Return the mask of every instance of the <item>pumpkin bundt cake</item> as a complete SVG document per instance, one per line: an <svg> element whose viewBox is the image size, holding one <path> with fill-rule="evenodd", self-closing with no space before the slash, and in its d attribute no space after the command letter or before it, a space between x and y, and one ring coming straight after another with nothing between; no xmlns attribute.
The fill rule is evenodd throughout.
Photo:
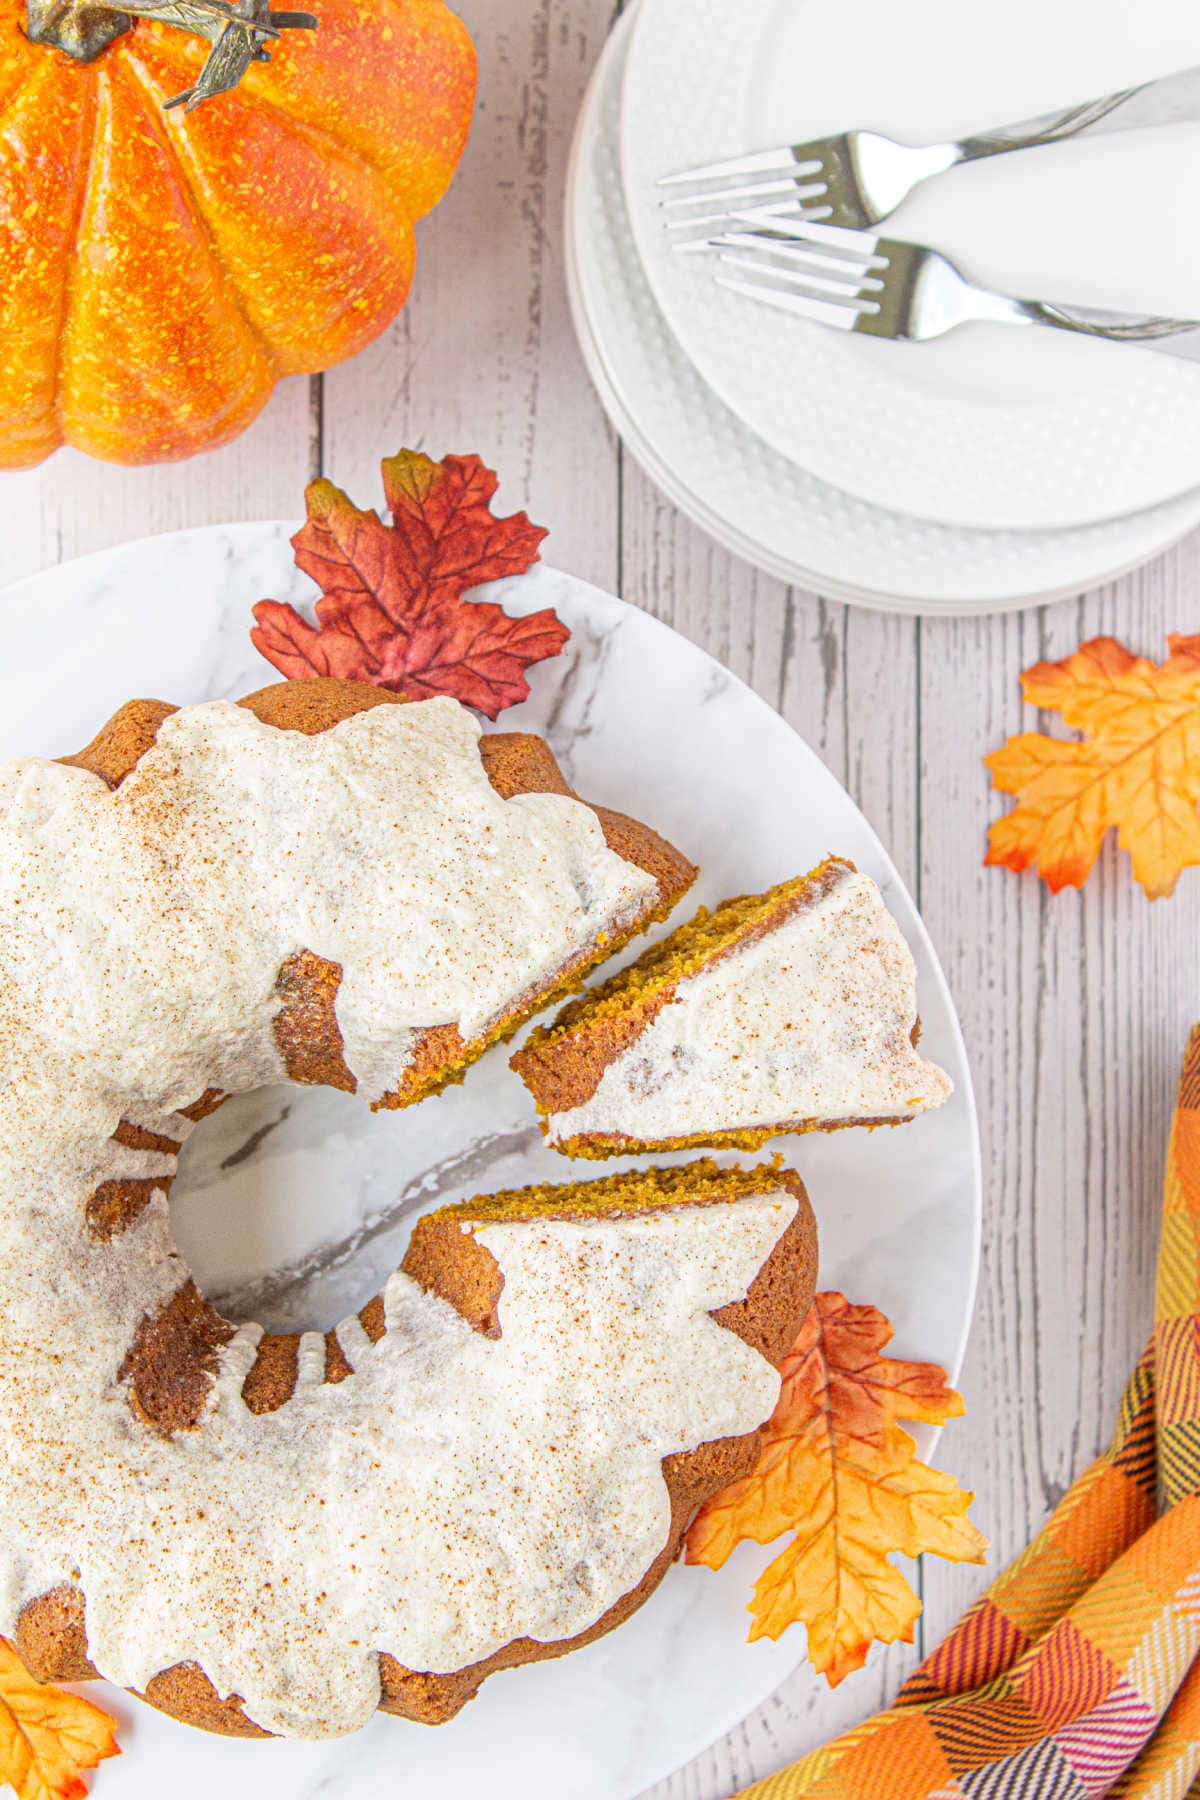
<svg viewBox="0 0 1200 1800"><path fill-rule="evenodd" d="M132 701L111 719L84 752L61 760L90 772L121 793L117 808L100 807L96 784L80 784L73 797L80 813L96 815L94 856L111 856L102 878L113 881L137 835L160 883L170 881L170 857L190 851L194 891L173 914L161 906L157 928L169 935L201 901L235 909L238 929L222 945L260 963L286 934L274 908L290 903L300 935L371 956L369 970L345 976L340 959L297 942L270 977L278 1003L257 1081L287 1078L367 1093L373 1107L403 1107L456 1082L489 1045L514 1033L535 1011L576 988L587 971L670 911L695 880L696 867L646 825L573 796L548 746L533 734L481 733L472 713L447 697L412 704L366 683L318 679L274 684L239 701L178 709L155 701ZM50 781L44 763L9 765L26 788ZM253 867L262 892L241 896L237 882Z"/></svg>
<svg viewBox="0 0 1200 1800"><path fill-rule="evenodd" d="M0 1474L6 1533L0 1540L1 1619L33 1672L46 1680L108 1675L181 1720L229 1735L324 1737L358 1728L376 1708L431 1725L449 1720L493 1672L576 1650L624 1622L659 1585L699 1504L755 1465L761 1427L779 1398L776 1371L810 1307L816 1278L816 1229L800 1178L774 1166L730 1171L705 1162L558 1188L541 1187L483 1197L420 1219L402 1265L380 1297L328 1334L272 1339L221 1320L189 1284L135 1332L117 1384L96 1359L88 1392L76 1367L25 1384L21 1461ZM87 1340L110 1346L121 1325L98 1311L94 1293ZM153 1233L161 1257L167 1229L160 1216Z"/></svg>
<svg viewBox="0 0 1200 1800"><path fill-rule="evenodd" d="M831 857L808 875L701 912L627 968L570 1002L551 1025L536 1029L511 1061L536 1101L551 1146L571 1156L592 1157L703 1146L755 1148L779 1134L902 1123L946 1100L952 1083L942 1070L917 1054L916 965L874 882L847 860Z"/></svg>
<svg viewBox="0 0 1200 1800"><path fill-rule="evenodd" d="M283 1337L223 1320L199 1293L173 1245L166 1196L182 1140L225 1094L284 1077L356 1088L375 1104L403 1105L456 1078L483 1047L678 898L695 871L647 828L575 800L538 739L488 736L451 700L392 706L377 690L315 680L181 711L135 702L68 764L26 759L0 767L0 1617L36 1673L66 1679L100 1672L183 1719L221 1731L323 1737L355 1729L379 1706L430 1723L449 1717L494 1668L557 1654L617 1624L657 1582L696 1503L747 1467L779 1389L775 1370L812 1297L815 1238L803 1186L786 1170L721 1171L710 1164L475 1201L422 1222L385 1292L330 1333Z"/></svg>

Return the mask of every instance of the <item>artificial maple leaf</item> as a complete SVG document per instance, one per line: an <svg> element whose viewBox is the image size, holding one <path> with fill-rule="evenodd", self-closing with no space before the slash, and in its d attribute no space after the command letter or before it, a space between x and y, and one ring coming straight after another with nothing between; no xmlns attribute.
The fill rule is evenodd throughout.
<svg viewBox="0 0 1200 1800"><path fill-rule="evenodd" d="M888 1557L895 1551L913 1557L928 1551L956 1561L983 1561L987 1542L965 1515L972 1498L952 1478L918 1462L913 1439L895 1422L901 1418L939 1424L964 1412L963 1402L937 1365L891 1359L881 1354L894 1333L876 1307L851 1305L841 1293L818 1294L799 1336L783 1364L780 1401L764 1433L758 1465L751 1475L728 1486L702 1506L687 1535L687 1561L718 1569L741 1540L769 1543L788 1530L797 1534L762 1574L754 1590L750 1639L779 1637L793 1622L807 1625L809 1659L833 1686L863 1664L872 1642L911 1641L921 1602Z"/></svg>
<svg viewBox="0 0 1200 1800"><path fill-rule="evenodd" d="M1151 899L1170 896L1183 869L1200 863L1200 636L1170 635L1168 660L1159 666L1132 654L1111 637L1094 638L1061 662L1038 662L1022 676L1023 695L1030 704L1050 710L1085 735L1083 742L1068 742L1036 733L1019 734L985 759L998 790L1019 796L1018 806L991 826L986 862L1022 872L1033 864L1054 893L1066 886L1081 887L1094 867L1106 832L1116 826L1119 845L1129 853L1135 877Z"/></svg>
<svg viewBox="0 0 1200 1800"><path fill-rule="evenodd" d="M27 1671L12 1644L0 1636L0 1787L9 1784L19 1800L84 1800L88 1790L80 1772L93 1768L103 1759L120 1754L114 1733L114 1721L97 1707L70 1692L36 1681Z"/></svg>
<svg viewBox="0 0 1200 1800"><path fill-rule="evenodd" d="M361 511L331 481L317 480L306 489L307 522L292 539L296 562L321 588L315 628L293 606L266 599L253 608L256 625L250 636L261 653L290 680L326 676L370 682L416 699L445 693L495 719L499 711L528 697L527 667L560 652L570 633L551 609L512 618L496 603L463 600L465 590L502 577L524 573L537 559L546 532L521 513L499 520L490 511L498 480L477 457L447 457L438 463L417 452L403 451L382 463L385 496L392 523L386 525L374 511Z"/></svg>

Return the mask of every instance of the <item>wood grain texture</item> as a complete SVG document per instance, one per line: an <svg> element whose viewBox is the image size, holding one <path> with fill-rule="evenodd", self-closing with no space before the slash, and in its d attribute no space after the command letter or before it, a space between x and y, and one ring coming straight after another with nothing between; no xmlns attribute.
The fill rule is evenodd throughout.
<svg viewBox="0 0 1200 1800"><path fill-rule="evenodd" d="M0 585L43 567L134 538L217 522L303 517L302 489L310 466L309 437L310 383L302 377L280 383L263 413L240 439L209 455L152 468L129 468L96 462L73 450L62 450L34 470L0 473Z"/></svg>
<svg viewBox="0 0 1200 1800"><path fill-rule="evenodd" d="M305 474L323 469L367 503L378 494L378 459L403 444L481 452L503 472L502 500L553 526L547 557L649 609L714 654L807 737L873 821L920 902L962 1014L981 1110L986 1188L985 1248L978 1311L962 1381L970 1410L943 1438L942 1458L979 1495L974 1512L994 1542L993 1569L1021 1548L1072 1479L1108 1437L1119 1392L1149 1327L1161 1175L1174 1081L1188 1026L1200 1013L1200 871L1185 876L1173 901L1148 905L1111 846L1085 894L1051 898L1036 881L981 867L987 821L1001 810L978 759L1030 719L1020 701L1018 671L1103 629L1156 656L1169 629L1198 629L1200 536L1122 583L1038 613L955 622L887 618L789 589L729 556L681 517L615 442L587 380L570 330L561 267L561 203L566 153L582 89L616 8L607 0L460 0L481 49L482 94L472 149L447 202L421 230L417 290L403 318L371 351L318 382L284 384L255 428L225 452L157 471L109 470L68 454L0 484L4 578L148 532L220 519L299 515ZM887 1701L916 1655L905 1648L872 1657L867 1671L815 1706L797 1681L644 1800L718 1800ZM988 1578L985 1571L925 1565L926 1637L934 1643Z"/></svg>
<svg viewBox="0 0 1200 1800"><path fill-rule="evenodd" d="M618 490L615 441L591 392L570 323L562 271L562 201L564 170L578 106L614 10L603 0L457 0L480 49L480 100L467 157L445 202L419 232L417 273L412 301L394 327L363 355L325 377L320 433L324 471L369 504L379 490L379 457L403 444L437 454L476 450L502 477L500 501L552 526L546 559L611 588L617 565Z"/></svg>

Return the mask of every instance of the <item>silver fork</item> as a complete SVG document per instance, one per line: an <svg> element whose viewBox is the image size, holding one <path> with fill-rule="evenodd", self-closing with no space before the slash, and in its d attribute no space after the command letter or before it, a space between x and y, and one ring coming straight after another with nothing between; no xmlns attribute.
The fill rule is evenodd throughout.
<svg viewBox="0 0 1200 1800"><path fill-rule="evenodd" d="M722 271L716 278L722 286L816 323L890 339L924 340L938 337L969 321L996 321L1018 325L1036 325L1114 342L1133 343L1200 363L1200 320L1133 314L1006 296L972 284L947 257L930 248L869 233L810 223L781 222L768 212L758 228L719 235L704 246L718 252Z"/></svg>
<svg viewBox="0 0 1200 1800"><path fill-rule="evenodd" d="M1200 65L1162 79L960 141L919 147L905 145L871 131L854 131L718 162L663 178L657 186L671 191L662 201L669 229L681 232L709 231L732 213L769 206L785 217L818 220L837 227L868 228L885 220L919 183L965 162L1071 138L1200 118Z"/></svg>

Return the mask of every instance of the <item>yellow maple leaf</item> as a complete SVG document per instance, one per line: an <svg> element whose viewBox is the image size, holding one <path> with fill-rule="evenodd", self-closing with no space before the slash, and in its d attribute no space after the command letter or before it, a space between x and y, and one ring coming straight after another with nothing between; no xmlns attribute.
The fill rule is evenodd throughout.
<svg viewBox="0 0 1200 1800"><path fill-rule="evenodd" d="M70 1692L36 1681L28 1672L10 1641L0 1636L0 1786L10 1784L19 1800L84 1800L88 1790L80 1772L95 1767L101 1760L119 1754L113 1720L96 1706Z"/></svg>
<svg viewBox="0 0 1200 1800"><path fill-rule="evenodd" d="M788 1530L797 1534L761 1576L754 1590L750 1639L777 1638L794 1622L807 1625L809 1659L833 1687L864 1662L872 1642L910 1641L921 1603L888 1555L933 1552L955 1561L983 1561L987 1542L965 1515L972 1498L950 1477L918 1462L912 1437L896 1423L901 1418L939 1424L964 1412L963 1403L938 1366L883 1356L893 1331L876 1307L851 1305L841 1293L820 1293L783 1367L780 1401L765 1431L758 1464L753 1473L721 1491L701 1508L687 1535L687 1561L718 1569L741 1540L769 1543Z"/></svg>
<svg viewBox="0 0 1200 1800"><path fill-rule="evenodd" d="M1035 732L1016 736L985 759L998 790L1018 796L1018 806L991 826L986 862L1021 872L1033 865L1054 893L1066 886L1081 887L1094 866L1107 830L1116 827L1120 846L1130 854L1134 875L1150 898L1170 896L1183 869L1200 863L1200 636L1171 635L1168 660L1159 666L1132 654L1110 636L1093 639L1062 661L1035 664L1021 678L1027 702L1058 714L1064 723L1085 734L1082 742L1061 741Z"/></svg>

